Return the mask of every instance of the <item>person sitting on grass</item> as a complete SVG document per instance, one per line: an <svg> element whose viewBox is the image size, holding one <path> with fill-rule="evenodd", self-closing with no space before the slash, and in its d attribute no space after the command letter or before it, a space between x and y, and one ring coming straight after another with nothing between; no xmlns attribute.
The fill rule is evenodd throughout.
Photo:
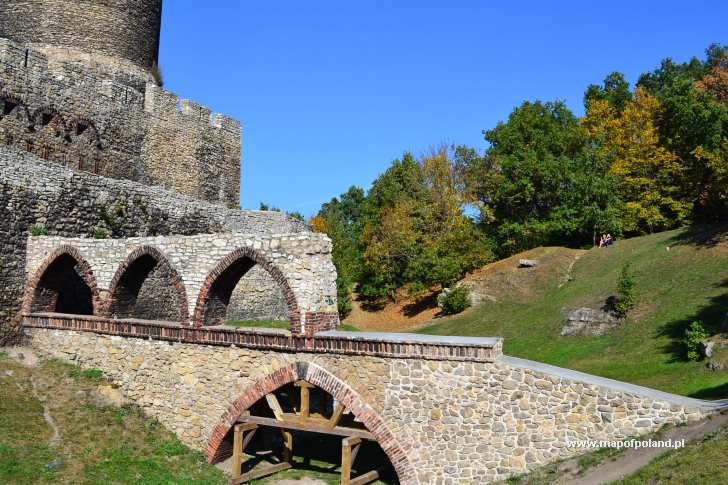
<svg viewBox="0 0 728 485"><path fill-rule="evenodd" d="M605 243L605 247L607 247L613 244L614 242L614 240L611 234L608 233L605 238L604 243Z"/></svg>

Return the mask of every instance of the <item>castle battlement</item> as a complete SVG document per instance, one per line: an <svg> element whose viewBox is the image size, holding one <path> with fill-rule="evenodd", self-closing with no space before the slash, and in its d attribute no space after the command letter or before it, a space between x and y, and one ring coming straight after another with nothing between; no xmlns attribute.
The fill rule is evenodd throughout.
<svg viewBox="0 0 728 485"><path fill-rule="evenodd" d="M34 153L43 158L77 170L88 171L115 178L126 179L162 186L189 196L234 207L239 204L241 126L239 121L172 93L156 85L148 75L140 85L139 70L125 71L129 63L125 61L118 64L119 72L111 72L108 62L99 70L84 62L51 56L35 47L0 37L0 143Z"/></svg>

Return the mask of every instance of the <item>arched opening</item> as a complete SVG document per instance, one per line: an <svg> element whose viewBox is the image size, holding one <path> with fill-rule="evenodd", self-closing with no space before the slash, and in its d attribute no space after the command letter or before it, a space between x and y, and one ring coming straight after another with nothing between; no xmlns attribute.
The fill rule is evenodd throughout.
<svg viewBox="0 0 728 485"><path fill-rule="evenodd" d="M201 288L195 312L195 324L204 326L219 325L234 320L256 320L267 319L276 320L283 316L294 325L298 324L298 309L294 294L280 270L263 259L260 254L250 248L240 248L224 258L209 274Z"/></svg>
<svg viewBox="0 0 728 485"><path fill-rule="evenodd" d="M171 265L163 254L151 247L142 247L132 252L120 266L110 284L110 306L109 313L116 318L132 318L150 320L159 320L177 322L186 322L188 318L187 302L184 286L178 273Z"/></svg>
<svg viewBox="0 0 728 485"><path fill-rule="evenodd" d="M29 310L31 313L45 312L84 315L94 315L94 300L95 284L88 284L92 278L87 264L71 254L65 252L54 258L42 271L42 274L32 289L32 299Z"/></svg>
<svg viewBox="0 0 728 485"><path fill-rule="evenodd" d="M390 429L356 391L318 365L309 363L296 363L283 368L249 386L243 394L232 404L221 422L213 432L206 450L208 461L215 464L231 456L229 464L233 479L240 483L290 468L305 469L325 474L328 479L341 475L341 483L369 483L377 479L387 483L417 484L417 478L407 456Z"/></svg>
<svg viewBox="0 0 728 485"><path fill-rule="evenodd" d="M286 300L282 289L278 283L261 265L254 264L239 280L232 292L225 318L226 321L245 322L287 322L289 317Z"/></svg>

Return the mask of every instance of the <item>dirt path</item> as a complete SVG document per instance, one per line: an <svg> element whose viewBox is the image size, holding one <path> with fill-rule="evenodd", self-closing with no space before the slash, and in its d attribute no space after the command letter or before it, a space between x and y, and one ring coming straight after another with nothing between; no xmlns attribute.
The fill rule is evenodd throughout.
<svg viewBox="0 0 728 485"><path fill-rule="evenodd" d="M600 485L622 479L647 465L655 458L671 450L660 448L639 448L630 450L589 470L582 476L563 479L556 482L560 485ZM698 439L714 431L728 423L728 413L725 412L710 419L684 426L672 428L663 434L659 439L664 440L672 439L673 441L685 439L686 443L692 440Z"/></svg>

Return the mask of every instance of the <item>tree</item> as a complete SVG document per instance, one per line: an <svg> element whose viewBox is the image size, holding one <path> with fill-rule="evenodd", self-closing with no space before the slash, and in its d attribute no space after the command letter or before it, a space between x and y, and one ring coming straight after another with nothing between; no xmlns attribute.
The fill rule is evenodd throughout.
<svg viewBox="0 0 728 485"><path fill-rule="evenodd" d="M604 100L592 101L584 123L602 155L614 158L608 172L617 177L620 194L626 202L626 212L623 219L625 228L632 231L666 229L683 223L689 219L692 204L689 199L681 197L684 169L678 157L662 146L656 124L661 114L661 103L641 86L635 90L634 100L627 103L621 115Z"/></svg>
<svg viewBox="0 0 728 485"><path fill-rule="evenodd" d="M592 102L597 101L606 101L608 105L620 113L632 98L632 94L629 88L629 83L624 79L624 75L620 72L614 71L605 78L602 86L591 84L587 89L584 96L584 107L588 111Z"/></svg>

